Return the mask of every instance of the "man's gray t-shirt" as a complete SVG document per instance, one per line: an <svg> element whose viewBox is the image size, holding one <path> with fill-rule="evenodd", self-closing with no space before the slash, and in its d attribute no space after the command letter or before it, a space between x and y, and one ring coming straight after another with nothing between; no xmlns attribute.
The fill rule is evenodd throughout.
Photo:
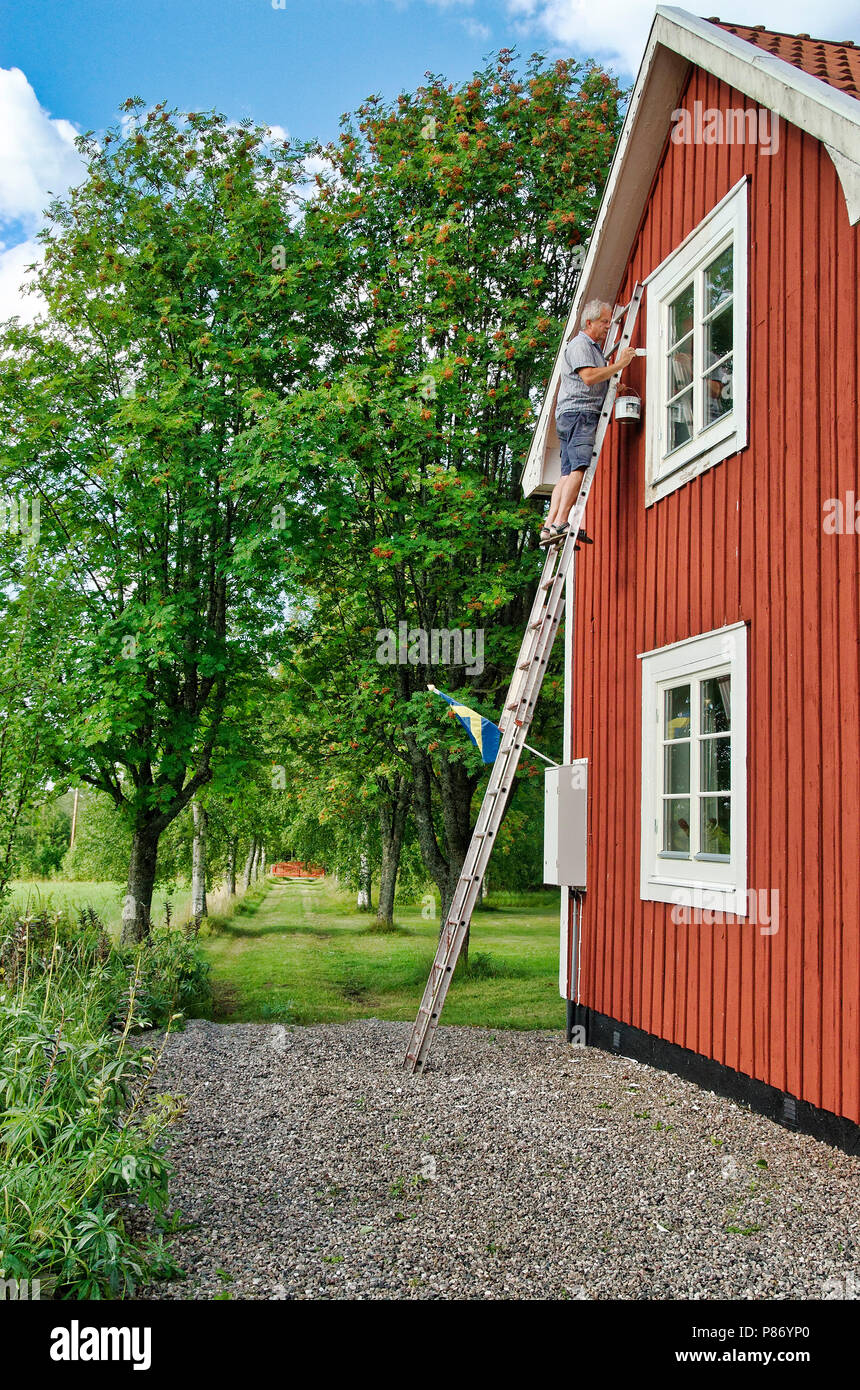
<svg viewBox="0 0 860 1390"><path fill-rule="evenodd" d="M598 345L583 330L566 346L563 356L563 364L555 413L556 417L575 411L583 411L597 415L601 410L608 387L608 379L590 386L582 381L578 369L582 367L603 367L607 365L607 361Z"/></svg>

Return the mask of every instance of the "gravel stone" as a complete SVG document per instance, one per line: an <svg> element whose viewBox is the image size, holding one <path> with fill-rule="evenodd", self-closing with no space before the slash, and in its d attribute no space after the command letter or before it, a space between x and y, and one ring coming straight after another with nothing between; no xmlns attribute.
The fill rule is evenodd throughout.
<svg viewBox="0 0 860 1390"><path fill-rule="evenodd" d="M860 1293L860 1161L817 1140L786 1130L743 1106L631 1059L566 1044L562 1035L440 1027L425 1075L414 1078L401 1065L412 1025L371 1020L291 1029L280 1025L221 1025L196 1019L168 1039L155 1079L157 1089L187 1096L187 1112L170 1134L171 1208L196 1225L167 1239L186 1276L139 1291L143 1299L335 1299L698 1300L856 1298Z"/></svg>

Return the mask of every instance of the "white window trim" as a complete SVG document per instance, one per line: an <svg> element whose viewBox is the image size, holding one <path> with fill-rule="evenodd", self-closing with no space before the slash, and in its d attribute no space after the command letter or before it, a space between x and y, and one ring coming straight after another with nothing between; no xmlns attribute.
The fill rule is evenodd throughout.
<svg viewBox="0 0 860 1390"><path fill-rule="evenodd" d="M748 176L743 177L664 261L644 280L648 288L647 305L645 506L649 506L747 445L748 387ZM733 409L675 452L668 469L663 463L661 434L664 427L663 371L664 365L663 341L668 317L668 303L695 271L732 241L734 245L734 316Z"/></svg>
<svg viewBox="0 0 860 1390"><path fill-rule="evenodd" d="M745 918L747 907L747 624L741 622L638 655L642 665L642 749L640 899L725 911ZM662 690L666 683L712 671L731 673L732 770L731 775L732 820L732 850L730 862L676 861L658 858L661 819L658 806L662 785L661 754Z"/></svg>

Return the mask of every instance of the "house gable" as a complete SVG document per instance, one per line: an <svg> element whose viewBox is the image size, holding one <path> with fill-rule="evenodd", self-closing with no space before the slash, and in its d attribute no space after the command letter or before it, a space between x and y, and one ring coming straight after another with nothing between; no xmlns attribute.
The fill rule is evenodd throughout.
<svg viewBox="0 0 860 1390"><path fill-rule="evenodd" d="M855 157L860 145L860 102L846 89L844 73L831 53L827 70L841 85L804 70L715 22L697 19L678 9L660 6L657 12L614 157L570 315L561 341L521 480L525 494L550 491L559 474L559 446L553 421L564 343L578 325L582 307L593 294L604 294L620 284L671 134L673 112L677 110L692 68L698 68L822 142L838 174L851 226L860 221L860 164ZM761 37L769 31L747 31Z"/></svg>

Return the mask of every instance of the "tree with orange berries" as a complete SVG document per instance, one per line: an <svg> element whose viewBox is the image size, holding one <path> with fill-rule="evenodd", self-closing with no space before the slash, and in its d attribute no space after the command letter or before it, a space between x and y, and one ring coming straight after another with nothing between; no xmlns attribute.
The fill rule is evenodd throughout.
<svg viewBox="0 0 860 1390"><path fill-rule="evenodd" d="M337 333L322 344L326 379L281 407L292 427L282 435L299 445L303 476L312 473L317 533L292 556L296 586L316 598L315 641L342 660L344 612L354 633L368 630L353 667L337 666L339 687L353 670L355 691L367 676L379 630L482 632L483 661L434 667L417 641L415 661L397 659L386 674L387 695L369 726L363 700L360 727L382 735L412 780L411 811L426 865L447 908L468 846L475 793L485 769L426 688L429 680L497 719L540 569L537 505L522 498L521 473L541 396L575 288L580 249L592 225L620 124L622 94L615 80L596 66L532 57L522 71L508 50L457 87L430 73L426 84L390 103L374 95L343 121L339 142L316 148L315 192L305 208L304 235L320 267L320 284L336 284Z"/></svg>

